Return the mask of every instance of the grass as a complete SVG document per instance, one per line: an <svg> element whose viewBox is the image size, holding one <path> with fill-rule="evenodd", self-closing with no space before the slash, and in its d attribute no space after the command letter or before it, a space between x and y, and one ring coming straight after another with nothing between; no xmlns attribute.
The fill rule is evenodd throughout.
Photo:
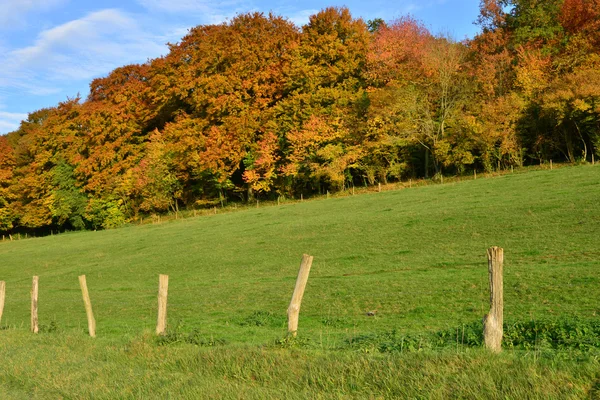
<svg viewBox="0 0 600 400"><path fill-rule="evenodd" d="M492 178L283 205L105 231L62 234L49 237L0 243L0 279L6 280L7 296L0 337L0 396L11 398L136 398L144 397L283 398L386 398L390 397L461 398L580 398L597 396L600 389L600 353L596 327L600 312L600 243L599 166L581 166L511 174ZM505 318L514 348L498 356L489 355L478 346L477 328L488 307L486 248L494 244L505 248ZM299 339L286 339L286 312L303 252L315 256L300 316ZM169 274L169 335L158 340L150 334L155 325L158 273ZM85 313L76 276L86 274L96 319L98 339L87 338ZM29 334L29 293L32 275L40 275L39 315L43 333ZM365 314L376 309L373 318Z"/></svg>

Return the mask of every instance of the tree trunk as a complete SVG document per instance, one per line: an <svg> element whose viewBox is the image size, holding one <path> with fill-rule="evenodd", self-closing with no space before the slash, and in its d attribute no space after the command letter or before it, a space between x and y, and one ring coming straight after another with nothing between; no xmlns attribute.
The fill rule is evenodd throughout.
<svg viewBox="0 0 600 400"><path fill-rule="evenodd" d="M429 176L429 151L426 147L425 152L425 178L428 178Z"/></svg>

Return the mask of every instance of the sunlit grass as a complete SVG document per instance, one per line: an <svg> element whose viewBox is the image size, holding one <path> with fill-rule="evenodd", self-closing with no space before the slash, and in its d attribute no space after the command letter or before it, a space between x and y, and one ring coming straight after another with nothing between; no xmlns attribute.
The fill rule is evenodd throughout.
<svg viewBox="0 0 600 400"><path fill-rule="evenodd" d="M563 356L513 352L494 358L477 349L427 351L423 354L366 354L344 345L353 337L395 330L400 335L420 336L479 322L488 308L486 248L495 244L505 249L505 320L509 322L576 317L584 321L598 320L600 312L600 204L600 168L595 166L580 166L393 191L302 202L106 231L61 234L49 237L0 243L0 277L8 286L0 339L3 363L0 367L0 395L7 397L115 397L165 397L169 394L246 398L315 396L319 392L331 397L357 396L416 397L428 392L432 398L475 397L478 389L513 385L494 394L497 398L552 397L589 395L598 379L591 371L599 366L593 357ZM301 311L299 329L300 347L288 349L274 343L286 335L286 312L303 252L315 256ZM158 273L169 274L169 329L187 335L194 331L204 344L176 343L161 346L151 337L156 321ZM97 323L97 340L87 338L85 313L76 276L85 273ZM39 318L45 332L35 336L29 333L29 293L32 275L40 275ZM525 376L506 378L512 369ZM201 346L216 344L214 350Z"/></svg>

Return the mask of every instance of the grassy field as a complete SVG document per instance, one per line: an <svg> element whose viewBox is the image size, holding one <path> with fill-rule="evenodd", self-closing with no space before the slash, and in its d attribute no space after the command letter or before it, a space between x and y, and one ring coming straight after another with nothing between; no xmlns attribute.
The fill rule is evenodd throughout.
<svg viewBox="0 0 600 400"><path fill-rule="evenodd" d="M7 281L7 296L0 337L0 396L4 398L187 398L382 398L399 397L444 398L582 398L600 396L600 166L579 166L386 192L276 206L107 231L72 233L42 238L0 243L0 279ZM505 248L505 316L508 350L496 357L481 350L479 332L489 299L485 250L494 244ZM303 252L315 256L301 311L298 340L286 339L286 312ZM156 321L158 273L169 274L169 335L158 340L152 334ZM77 275L86 274L97 323L97 339L86 338L86 321ZM29 334L29 293L32 275L40 275L39 314L42 333ZM376 317L365 315L376 309Z"/></svg>

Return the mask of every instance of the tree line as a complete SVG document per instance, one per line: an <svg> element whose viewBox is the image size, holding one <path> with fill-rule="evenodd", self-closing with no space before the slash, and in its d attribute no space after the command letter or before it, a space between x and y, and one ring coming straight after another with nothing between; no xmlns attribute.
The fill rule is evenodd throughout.
<svg viewBox="0 0 600 400"><path fill-rule="evenodd" d="M457 41L446 35L432 34L421 22L407 15L392 21L354 19L347 8L327 8L314 15L300 28L279 15L256 13L242 14L223 24L196 26L161 58L118 68L105 77L91 81L89 97L68 99L53 107L32 112L16 131L0 137L0 231L110 228L149 214L211 206L226 201L245 201L282 195L292 197L414 177L439 177L443 174L460 174L475 169L489 171L551 159L572 162L591 161L600 145L600 0L482 0L478 22L481 32L471 40Z"/></svg>

